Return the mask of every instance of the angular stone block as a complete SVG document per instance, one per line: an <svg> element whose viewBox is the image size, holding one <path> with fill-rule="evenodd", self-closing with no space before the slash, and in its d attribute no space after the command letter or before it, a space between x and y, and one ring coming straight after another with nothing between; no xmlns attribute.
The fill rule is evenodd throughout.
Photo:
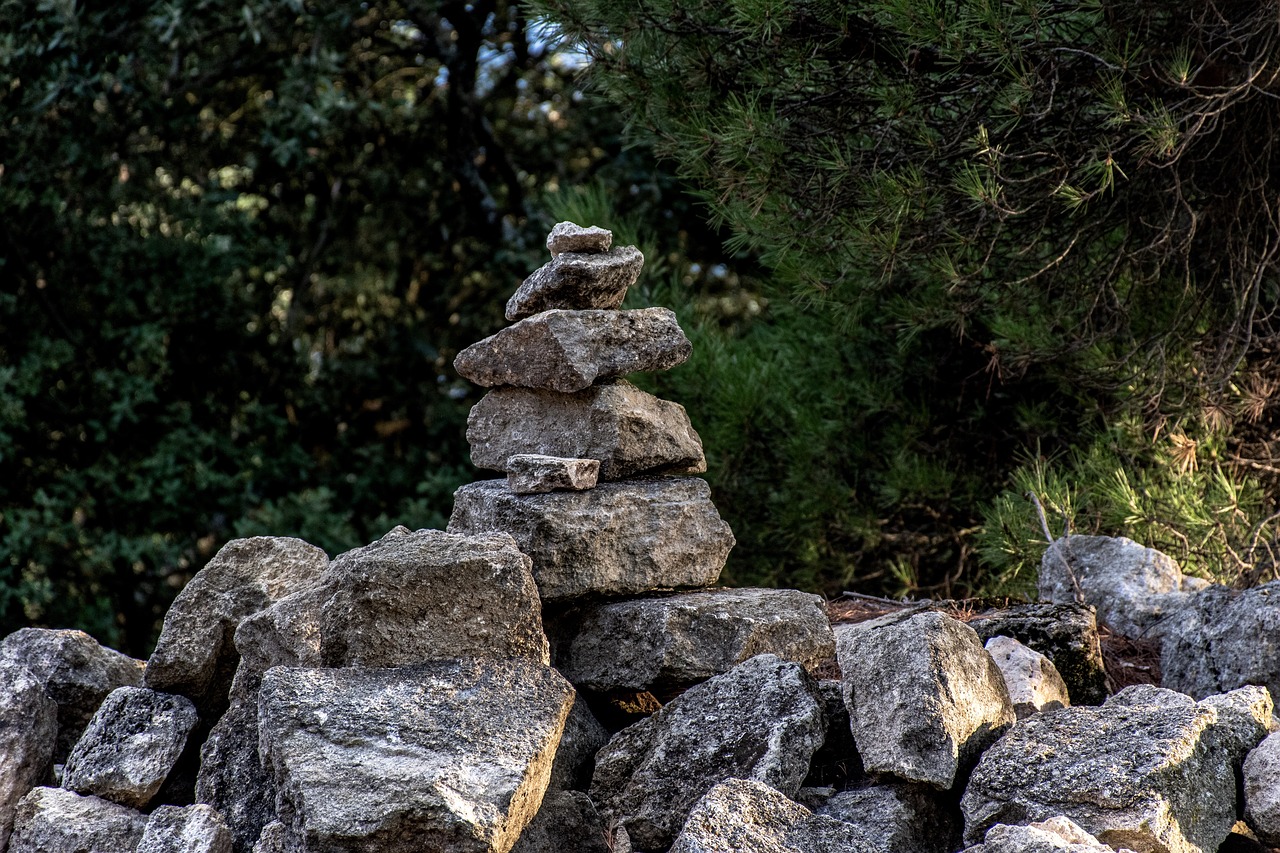
<svg viewBox="0 0 1280 853"><path fill-rule="evenodd" d="M715 510L706 481L694 478L647 478L617 483L606 483L586 492L559 492L540 495L514 495L501 480L475 482L458 489L448 531L468 535L500 530L513 536L520 550L532 558L534 575L543 602L589 595L628 595L660 589L707 586L715 583L735 542L732 532Z"/></svg>
<svg viewBox="0 0 1280 853"><path fill-rule="evenodd" d="M769 653L797 662L810 670L835 654L834 638L827 617L824 598L793 590L761 589L724 589L607 603L588 608L580 615L577 630L559 662L559 669L573 684L597 691L624 690L641 691L693 684L726 671L757 654Z"/></svg>
<svg viewBox="0 0 1280 853"><path fill-rule="evenodd" d="M230 835L232 848L238 853L248 853L267 825L276 819L274 782L262 766L259 754L256 690L252 701L233 699L231 706L210 732L201 748L200 765L195 791L196 800L218 811Z"/></svg>
<svg viewBox="0 0 1280 853"><path fill-rule="evenodd" d="M1068 818L1059 816L1046 821L1036 822L1025 826L998 824L989 830L983 843L967 849L966 853L1115 853L1114 848L1103 844Z"/></svg>
<svg viewBox="0 0 1280 853"><path fill-rule="evenodd" d="M52 773L55 747L58 729L58 706L46 693L40 682L30 671L11 660L4 660L0 665L0 852L4 849L12 827L17 803L34 788L47 782Z"/></svg>
<svg viewBox="0 0 1280 853"><path fill-rule="evenodd" d="M818 813L855 826L867 840L870 848L878 853L947 853L958 848L962 827L961 816L948 796L928 786L899 783L889 783L847 790L837 793L814 811Z"/></svg>
<svg viewBox="0 0 1280 853"><path fill-rule="evenodd" d="M82 796L64 789L41 787L33 790L18 804L13 834L10 839L7 853L132 853L141 841L148 819L146 815L125 806L92 796Z"/></svg>
<svg viewBox="0 0 1280 853"><path fill-rule="evenodd" d="M572 687L551 668L526 660L458 659L392 669L271 669L262 680L259 714L262 753L278 787L277 810L291 837L311 850L366 851L370 853L419 853L423 850L448 850L452 853L507 853L538 810L548 782L553 757L574 697Z"/></svg>
<svg viewBox="0 0 1280 853"><path fill-rule="evenodd" d="M1243 766L1245 820L1261 841L1273 847L1280 844L1280 732L1268 736L1246 756Z"/></svg>
<svg viewBox="0 0 1280 853"><path fill-rule="evenodd" d="M1054 665L1066 684L1073 705L1099 705L1107 698L1106 675L1094 608L1076 603L1033 603L1013 606L995 612L979 615L969 622L984 643L994 636L1007 636L1046 656Z"/></svg>
<svg viewBox="0 0 1280 853"><path fill-rule="evenodd" d="M152 813L135 853L232 853L232 836L218 811L207 805L192 805L187 807L161 806Z"/></svg>
<svg viewBox="0 0 1280 853"><path fill-rule="evenodd" d="M1248 684L1264 685L1276 696L1280 689L1280 580L1242 591L1220 586L1213 586L1188 596L1186 605L1164 628L1161 639L1162 686L1200 698L1235 689Z"/></svg>
<svg viewBox="0 0 1280 853"><path fill-rule="evenodd" d="M1017 717L1021 719L1032 714L1069 706L1070 701L1066 685L1051 661L1044 656L1009 637L995 636L986 642L985 647L1001 671Z"/></svg>
<svg viewBox="0 0 1280 853"><path fill-rule="evenodd" d="M629 287L637 280L644 263L643 254L635 246L622 246L603 253L562 253L528 277L505 305L506 320L515 321L549 309L614 309L621 304Z"/></svg>
<svg viewBox="0 0 1280 853"><path fill-rule="evenodd" d="M576 253L601 253L609 251L613 236L611 231L595 226L584 227L569 221L563 221L556 224L549 233L546 242L546 246L553 256L569 252Z"/></svg>
<svg viewBox="0 0 1280 853"><path fill-rule="evenodd" d="M591 489L597 485L601 462L593 459L570 459L534 454L518 454L509 458L506 463L508 488L515 494L538 494L561 490L568 491L582 491Z"/></svg>
<svg viewBox="0 0 1280 853"><path fill-rule="evenodd" d="M572 394L517 388L501 388L491 391L470 410L466 437L471 447L471 460L479 468L506 472L508 459L521 453L570 458L599 459L601 481L622 479L645 473L698 473L707 470L701 442L681 405L652 396L621 379Z"/></svg>

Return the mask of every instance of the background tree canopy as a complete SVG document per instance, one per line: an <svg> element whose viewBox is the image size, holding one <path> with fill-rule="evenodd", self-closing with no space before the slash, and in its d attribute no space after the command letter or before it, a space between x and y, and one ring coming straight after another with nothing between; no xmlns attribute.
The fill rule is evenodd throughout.
<svg viewBox="0 0 1280 853"><path fill-rule="evenodd" d="M904 593L1015 591L1030 581L1043 534L1024 492L1037 491L1054 525L1129 534L1177 556L1189 570L1252 581L1271 573L1269 513L1276 494L1276 178L1271 172L1279 96L1276 3L990 2L740 0L736 2L543 0L534 11L511 2L97 2L0 0L0 629L36 624L82 626L106 642L145 655L168 600L229 537L296 534L333 553L371 541L393 525L442 526L456 485L474 478L461 431L476 392L451 372L454 352L499 328L504 298L545 258L542 237L557 218L607 226L646 250L647 272L628 303L673 305L696 345L691 363L643 382L686 406L706 445L716 502L739 536L726 581Z"/></svg>

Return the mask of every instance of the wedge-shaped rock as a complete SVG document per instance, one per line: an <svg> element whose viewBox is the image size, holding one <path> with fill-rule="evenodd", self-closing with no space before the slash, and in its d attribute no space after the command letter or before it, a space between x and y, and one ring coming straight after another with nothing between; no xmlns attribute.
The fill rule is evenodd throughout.
<svg viewBox="0 0 1280 853"><path fill-rule="evenodd" d="M516 494L540 494L560 490L581 491L593 488L598 484L600 461L592 459L570 459L534 454L518 454L508 458L506 466L508 472L507 483L509 489Z"/></svg>
<svg viewBox="0 0 1280 853"><path fill-rule="evenodd" d="M689 815L669 853L871 853L880 849L852 825L811 812L768 785L758 781L732 778L715 785L698 802Z"/></svg>
<svg viewBox="0 0 1280 853"><path fill-rule="evenodd" d="M1179 611L1179 616L1164 628L1161 643L1162 686L1199 698L1238 688L1247 684L1265 685L1276 696L1280 689L1280 580L1242 591L1216 585L1188 596L1188 605Z"/></svg>
<svg viewBox="0 0 1280 853"><path fill-rule="evenodd" d="M629 287L637 280L644 263L643 254L633 246L622 246L603 253L562 253L528 277L507 303L505 311L506 320L514 321L551 309L614 309L621 304Z"/></svg>
<svg viewBox="0 0 1280 853"><path fill-rule="evenodd" d="M1280 732L1268 736L1248 754L1243 766L1245 819L1261 841L1274 847L1280 843Z"/></svg>
<svg viewBox="0 0 1280 853"><path fill-rule="evenodd" d="M297 849L292 846L288 831L284 825L278 821L274 821L265 827L252 849L251 853L297 853Z"/></svg>
<svg viewBox="0 0 1280 853"><path fill-rule="evenodd" d="M574 684L597 691L624 690L639 691L692 684L718 674L758 654L771 653L783 659L795 661L811 670L821 661L834 656L835 646L823 597L792 590L760 589L726 589L616 602L592 607L578 617L580 626L559 663L560 671Z"/></svg>
<svg viewBox="0 0 1280 853"><path fill-rule="evenodd" d="M159 791L184 750L188 736L199 720L193 702L183 697L142 688L122 687L112 692L95 715L68 759L63 773L63 787L78 793L97 796L139 809L145 808Z"/></svg>
<svg viewBox="0 0 1280 853"><path fill-rule="evenodd" d="M537 454L557 457L599 459L601 481L617 480L645 473L697 473L707 470L701 442L682 405L654 397L622 379L572 394L502 387L489 392L471 411L468 420L467 439L471 447L471 460L479 468L506 472L508 459L517 454Z"/></svg>
<svg viewBox="0 0 1280 853"><path fill-rule="evenodd" d="M239 853L248 853L266 825L276 819L274 782L262 766L258 750L257 692L251 701L233 699L231 706L212 729L201 748L200 763L195 792L197 801L214 809L221 815L231 839L232 848Z"/></svg>
<svg viewBox="0 0 1280 853"><path fill-rule="evenodd" d="M532 558L534 575L543 602L591 594L626 595L661 589L708 586L715 583L735 542L732 532L716 511L706 482L696 478L650 478L603 484L584 492L559 492L540 495L514 495L500 479L463 485L455 494L455 507L449 523L450 532L470 535L502 530L512 535L521 551Z"/></svg>
<svg viewBox="0 0 1280 853"><path fill-rule="evenodd" d="M637 850L664 849L670 845L697 801L717 783L729 778L753 779L794 796L823 737L823 718L815 684L800 665L767 654L755 657L727 672L691 688L651 716L620 731L598 755L590 793L602 813L624 827Z"/></svg>
<svg viewBox="0 0 1280 853"><path fill-rule="evenodd" d="M552 768L549 788L557 790L584 790L588 788L596 754L610 740L610 734L594 715L580 695L574 701L558 746Z"/></svg>
<svg viewBox="0 0 1280 853"><path fill-rule="evenodd" d="M836 626L837 653L855 740L866 769L947 789L1016 718L1002 675L971 627L942 614L929 611L921 613L895 614L860 623Z"/></svg>
<svg viewBox="0 0 1280 853"><path fill-rule="evenodd" d="M556 224L549 233L546 242L547 249L555 256L568 252L583 253L598 253L607 252L610 248L613 236L611 231L595 226L585 227L569 221L564 221Z"/></svg>
<svg viewBox="0 0 1280 853"><path fill-rule="evenodd" d="M588 795L581 791L548 791L537 814L512 849L512 853L615 853L610 843L610 833Z"/></svg>
<svg viewBox="0 0 1280 853"><path fill-rule="evenodd" d="M161 806L152 813L135 853L232 853L232 836L220 814L208 805L192 805L187 807Z"/></svg>
<svg viewBox="0 0 1280 853"><path fill-rule="evenodd" d="M459 375L483 387L516 386L570 393L585 389L598 381L638 372L656 372L671 369L687 360L693 349L672 311L661 307L635 310L549 310L519 322L461 351L453 363Z"/></svg>
<svg viewBox="0 0 1280 853"><path fill-rule="evenodd" d="M1072 704L1099 705L1107 698L1106 677L1095 613L1092 607L1074 603L1034 603L1014 606L977 616L969 622L984 643L995 636L1008 636L1050 659L1065 682Z"/></svg>
<svg viewBox="0 0 1280 853"><path fill-rule="evenodd" d="M1237 768L1247 752L1263 739L1272 709L1270 697L1262 688L1249 688L1197 703L1186 694L1144 685L1126 688L1099 707L1078 706L1023 719L985 753L974 770L962 799L966 840L976 844L994 824L1040 821L1063 815L1113 848L1184 853L1218 850L1236 821Z"/></svg>
<svg viewBox="0 0 1280 853"><path fill-rule="evenodd" d="M956 849L961 836L962 822L954 803L947 795L927 786L902 783L891 783L853 789L837 793L816 809L816 813L830 817L855 826L868 841L869 849L881 853L947 853Z"/></svg>
<svg viewBox="0 0 1280 853"><path fill-rule="evenodd" d="M37 786L47 782L53 768L54 751L58 727L58 706L46 694L39 680L27 669L12 661L2 661L0 665L0 780L0 850L4 850L13 823L15 810L19 801Z"/></svg>
<svg viewBox="0 0 1280 853"><path fill-rule="evenodd" d="M1037 822L1026 826L999 824L989 829L984 843L967 849L964 853L1116 853L1114 848L1103 844L1068 818L1059 816L1045 821Z"/></svg>
<svg viewBox="0 0 1280 853"><path fill-rule="evenodd" d="M986 641L985 647L1001 671L1017 716L1021 719L1032 714L1068 706L1070 701L1066 685L1054 666L1045 656L1009 637L998 636Z"/></svg>
<svg viewBox="0 0 1280 853"><path fill-rule="evenodd" d="M133 809L93 796L82 796L64 789L41 787L33 790L18 804L16 820L7 853L119 853L136 850L148 821L147 816Z"/></svg>
<svg viewBox="0 0 1280 853"><path fill-rule="evenodd" d="M507 853L538 810L549 779L553 757L573 699L573 688L551 668L526 660L456 659L403 668L312 670L277 667L264 676L260 696L261 749L279 790L277 809L291 835L309 850L417 853L425 849L459 852Z"/></svg>
<svg viewBox="0 0 1280 853"><path fill-rule="evenodd" d="M265 608L286 595L313 584L329 562L325 552L296 538L257 537L230 541L189 582L168 610L155 650L147 663L146 685L156 690L190 697L204 716L214 720L226 706L226 693L235 670L236 654L233 642L234 633L241 619Z"/></svg>
<svg viewBox="0 0 1280 853"><path fill-rule="evenodd" d="M24 628L6 637L0 644L0 669L12 662L28 669L57 706L58 725L57 740L53 755L54 763L63 763L99 706L109 693L118 687L142 685L145 663L103 646L83 631Z"/></svg>

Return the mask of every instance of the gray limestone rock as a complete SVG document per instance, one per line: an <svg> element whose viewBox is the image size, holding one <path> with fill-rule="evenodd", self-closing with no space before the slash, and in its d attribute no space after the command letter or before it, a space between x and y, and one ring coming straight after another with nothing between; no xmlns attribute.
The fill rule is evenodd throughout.
<svg viewBox="0 0 1280 853"><path fill-rule="evenodd" d="M633 246L622 246L603 253L562 253L528 277L506 304L505 315L507 320L514 321L551 309L615 309L621 304L629 287L637 280L644 263L643 254Z"/></svg>
<svg viewBox="0 0 1280 853"><path fill-rule="evenodd" d="M966 849L965 853L1116 853L1113 847L1103 844L1068 818L1057 816L1048 820L1025 825L1013 825L999 824L989 829L983 844Z"/></svg>
<svg viewBox="0 0 1280 853"><path fill-rule="evenodd" d="M961 836L962 820L954 804L948 805L938 791L927 786L891 783L853 789L837 793L815 810L817 814L824 815L855 826L868 841L868 849L883 853L948 853L956 848Z"/></svg>
<svg viewBox="0 0 1280 853"><path fill-rule="evenodd" d="M540 494L559 490L574 491L589 490L597 485L600 468L600 460L588 459L570 459L534 454L515 454L506 461L508 489L516 494Z"/></svg>
<svg viewBox="0 0 1280 853"><path fill-rule="evenodd" d="M854 826L822 815L816 815L768 785L756 780L730 778L717 784L702 797L691 811L669 853L869 853L883 849L875 845Z"/></svg>
<svg viewBox="0 0 1280 853"><path fill-rule="evenodd" d="M1255 749L1248 753L1243 765L1245 820L1261 841L1272 846L1280 845L1280 733L1274 733L1265 738Z"/></svg>
<svg viewBox="0 0 1280 853"><path fill-rule="evenodd" d="M259 537L229 541L186 585L166 614L162 631L146 670L146 685L160 691L191 697L205 718L214 719L225 708L226 694L238 660L232 638L240 621L289 594L313 584L329 562L325 552L296 538Z"/></svg>
<svg viewBox="0 0 1280 853"><path fill-rule="evenodd" d="M259 713L261 751L278 789L277 810L294 843L304 843L308 850L366 851L370 853L418 853L423 849L507 853L536 813L548 783L553 757L573 701L573 689L553 669L526 659L493 660L457 659L392 669L271 669L262 679Z"/></svg>
<svg viewBox="0 0 1280 853"><path fill-rule="evenodd" d="M997 823L1027 823L1064 815L1111 847L1172 853L1197 853L1215 849L1227 838L1236 819L1237 766L1266 733L1261 719L1270 716L1270 697L1258 689L1200 704L1184 694L1144 685L1126 688L1099 707L1077 706L1023 719L983 755L970 779L961 802L966 822L966 840L974 844Z"/></svg>
<svg viewBox="0 0 1280 853"><path fill-rule="evenodd" d="M1072 603L1033 603L1014 606L978 616L969 622L984 643L994 636L1007 636L1046 656L1054 665L1066 684L1073 705L1100 705L1107 697L1106 675L1095 613L1090 606Z"/></svg>
<svg viewBox="0 0 1280 853"><path fill-rule="evenodd" d="M185 807L161 806L152 813L135 853L232 853L232 836L221 816L211 806L198 804Z"/></svg>
<svg viewBox="0 0 1280 853"><path fill-rule="evenodd" d="M605 483L587 492L558 492L541 495L514 495L501 480L475 482L457 490L449 531L466 535L500 530L514 537L520 550L533 559L533 572L543 602L594 594L627 595L662 589L705 586L715 583L735 541L728 526L715 510L706 481L695 478L648 478L616 483Z"/></svg>
<svg viewBox="0 0 1280 853"><path fill-rule="evenodd" d="M543 801L540 810L512 848L512 853L614 853L609 841L608 829L587 794L579 791L549 791Z"/></svg>
<svg viewBox="0 0 1280 853"><path fill-rule="evenodd" d="M703 472L707 469L701 441L682 406L644 392L622 379L571 394L507 387L492 390L473 407L468 418L467 436L474 466L505 473L508 460L515 455L531 454L600 460L599 480L618 480L642 474Z"/></svg>
<svg viewBox="0 0 1280 853"><path fill-rule="evenodd" d="M82 796L64 789L41 787L33 790L18 804L14 830L9 842L8 853L134 853L141 839L148 821L147 816L133 809L93 796Z"/></svg>
<svg viewBox="0 0 1280 853"><path fill-rule="evenodd" d="M866 769L947 789L1016 718L1001 673L971 628L941 613L899 613L864 622L836 626L837 654L845 687L845 697L858 750Z"/></svg>
<svg viewBox="0 0 1280 853"><path fill-rule="evenodd" d="M633 310L549 310L524 319L461 351L453 363L459 375L483 387L516 386L568 393L584 390L597 382L637 372L656 372L668 370L688 360L693 348L671 310L657 307Z"/></svg>
<svg viewBox="0 0 1280 853"><path fill-rule="evenodd" d="M187 698L138 687L121 687L112 692L103 703L68 759L63 772L63 787L81 794L93 795L135 808L145 808L159 791L184 749L188 736L199 720L195 707Z"/></svg>
<svg viewBox="0 0 1280 853"><path fill-rule="evenodd" d="M594 690L645 690L692 684L728 670L756 654L771 653L783 659L796 661L810 670L835 653L834 637L826 616L826 604L822 597L792 590L762 589L721 589L607 603L590 608L581 615L577 631L559 662L559 670L574 684Z"/></svg>
<svg viewBox="0 0 1280 853"><path fill-rule="evenodd" d="M58 732L53 757L54 763L63 763L99 706L109 693L118 687L142 685L145 663L103 646L83 631L24 628L0 640L0 669L13 662L29 670L58 708Z"/></svg>
<svg viewBox="0 0 1280 853"><path fill-rule="evenodd" d="M696 802L717 783L729 778L753 779L793 795L798 791L813 754L823 739L823 721L816 685L800 665L767 654L755 657L726 672L688 690L651 716L620 731L598 755L589 794L604 815L624 826L633 844L643 851L669 847Z"/></svg>
<svg viewBox="0 0 1280 853"><path fill-rule="evenodd" d="M4 850L13 822L17 803L34 788L47 782L52 772L55 746L58 729L58 706L46 693L41 683L30 671L11 660L4 660L0 665L0 781L0 850Z"/></svg>
<svg viewBox="0 0 1280 853"><path fill-rule="evenodd" d="M1070 701L1066 685L1052 662L1044 656L1010 637L996 636L986 642L985 647L1001 671L1017 717L1021 719L1029 715L1068 706Z"/></svg>
<svg viewBox="0 0 1280 853"><path fill-rule="evenodd" d="M569 221L563 221L556 224L549 233L545 244L553 256L565 253L601 253L609 251L613 236L611 231L595 226L584 227Z"/></svg>
<svg viewBox="0 0 1280 853"><path fill-rule="evenodd" d="M275 820L275 788L270 776L262 766L258 751L258 729L256 692L252 701L233 699L232 705L210 732L201 748L201 758L195 793L198 802L214 808L222 815L232 839L232 848L238 853L248 853L266 825Z"/></svg>
<svg viewBox="0 0 1280 853"><path fill-rule="evenodd" d="M579 695L574 701L557 749L548 786L549 790L585 790L589 785L596 754L609 742L610 734L593 714L583 699Z"/></svg>
<svg viewBox="0 0 1280 853"><path fill-rule="evenodd" d="M1280 581L1273 581L1260 587L1239 591L1220 586L1213 586L1188 596L1188 605L1166 626L1161 639L1162 685L1199 698L1234 689L1247 684L1266 685L1274 696L1280 693Z"/></svg>
<svg viewBox="0 0 1280 853"><path fill-rule="evenodd" d="M1077 585L1085 603L1096 607L1099 621L1121 634L1134 638L1154 636L1163 622L1184 603L1187 594L1182 591L1182 573L1174 561L1164 554L1122 537L1072 535L1055 541L1046 551L1042 559L1038 583L1039 596L1042 601L1070 603L1075 601Z"/></svg>
<svg viewBox="0 0 1280 853"><path fill-rule="evenodd" d="M274 821L264 827L259 837L253 847L251 853L302 853L299 847L293 844L286 827L278 821Z"/></svg>

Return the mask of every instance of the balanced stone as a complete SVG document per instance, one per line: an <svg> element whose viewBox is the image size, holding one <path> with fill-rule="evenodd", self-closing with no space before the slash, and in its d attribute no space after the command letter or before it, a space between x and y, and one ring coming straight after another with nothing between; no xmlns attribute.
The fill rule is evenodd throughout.
<svg viewBox="0 0 1280 853"><path fill-rule="evenodd" d="M544 602L591 594L626 595L661 589L708 586L715 583L735 542L732 532L716 511L706 482L696 478L645 478L601 485L591 491L514 495L501 479L464 484L457 492L448 531L468 535L502 530L513 536L520 550L533 559L533 574Z"/></svg>
<svg viewBox="0 0 1280 853"><path fill-rule="evenodd" d="M563 458L536 454L515 454L507 460L508 488L516 494L539 494L558 490L581 491L593 488L597 485L600 467L600 460Z"/></svg>
<svg viewBox="0 0 1280 853"><path fill-rule="evenodd" d="M663 307L633 310L549 310L523 320L461 351L453 363L460 376L485 387L505 385L527 387L570 393L584 389L598 381L637 372L665 371L686 361L693 350L673 312Z"/></svg>
<svg viewBox="0 0 1280 853"><path fill-rule="evenodd" d="M471 446L471 461L479 468L506 472L508 459L517 454L534 454L600 460L600 481L616 480L647 473L701 473L707 468L700 438L692 427L683 406L650 395L622 379L572 394L509 387L492 390L473 407L468 418L467 439Z"/></svg>
<svg viewBox="0 0 1280 853"><path fill-rule="evenodd" d="M569 221L564 221L556 224L549 233L545 244L554 257L563 253L606 253L610 248L613 236L611 231L596 226L584 227Z"/></svg>
<svg viewBox="0 0 1280 853"><path fill-rule="evenodd" d="M557 256L526 279L506 305L505 316L510 321L515 321L549 309L557 308L576 309L614 309L621 304L629 287L637 280L644 261L642 253L633 246L623 246L604 253L565 253Z"/></svg>

